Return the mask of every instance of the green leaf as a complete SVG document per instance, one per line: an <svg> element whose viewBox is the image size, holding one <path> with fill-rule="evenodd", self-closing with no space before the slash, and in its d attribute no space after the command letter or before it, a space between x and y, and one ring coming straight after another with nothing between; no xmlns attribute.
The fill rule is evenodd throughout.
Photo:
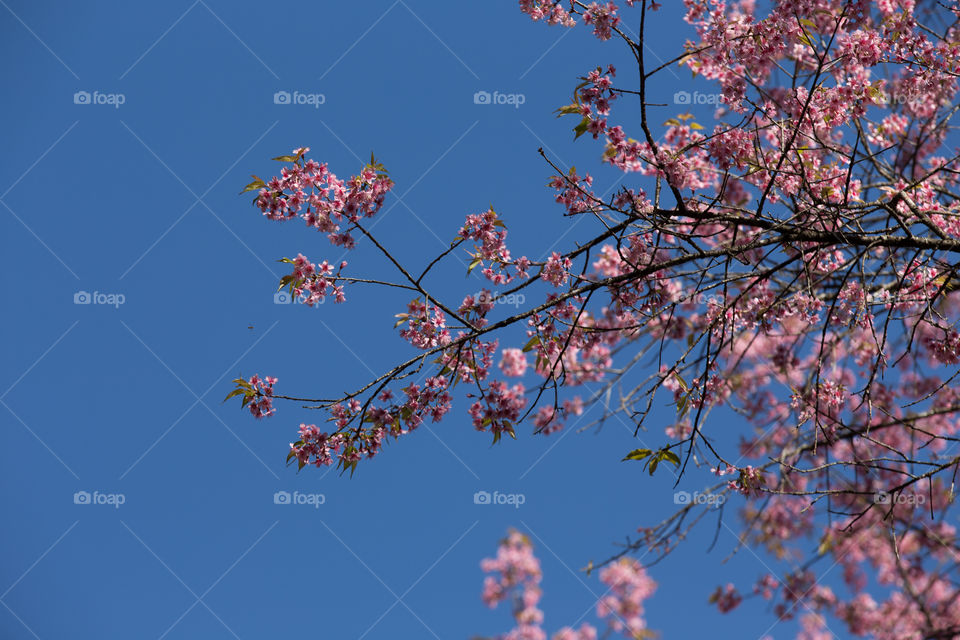
<svg viewBox="0 0 960 640"><path fill-rule="evenodd" d="M582 134L586 132L590 122L590 117L584 117L580 123L574 128L575 136L575 140L581 136Z"/></svg>
<svg viewBox="0 0 960 640"><path fill-rule="evenodd" d="M663 450L662 454L662 458L672 463L679 468L680 465L680 458L676 454L671 451L667 450Z"/></svg>
<svg viewBox="0 0 960 640"><path fill-rule="evenodd" d="M472 270L476 267L482 263L482 258L478 257L475 257L468 266L467 275L469 275Z"/></svg>
<svg viewBox="0 0 960 640"><path fill-rule="evenodd" d="M820 543L817 550L819 555L823 555L832 549L834 546L832 538L829 533L823 537Z"/></svg>
<svg viewBox="0 0 960 640"><path fill-rule="evenodd" d="M585 80L579 84L574 88L573 97L575 103L579 105L580 99L579 94L579 90L584 87L590 84L590 80Z"/></svg>
<svg viewBox="0 0 960 640"><path fill-rule="evenodd" d="M295 450L291 449L287 456L286 460L289 464L290 459L296 455ZM300 440L302 441L298 441L293 445L302 445L304 441Z"/></svg>
<svg viewBox="0 0 960 640"><path fill-rule="evenodd" d="M571 104L562 107L556 110L558 117L569 114L580 113L581 107L577 104Z"/></svg>
<svg viewBox="0 0 960 640"><path fill-rule="evenodd" d="M653 476L656 469L659 463L660 457L656 456L651 459L649 465L649 472L650 476Z"/></svg>
<svg viewBox="0 0 960 640"><path fill-rule="evenodd" d="M634 460L642 460L646 458L652 454L652 450L648 449L635 449L629 453L621 461Z"/></svg>
<svg viewBox="0 0 960 640"><path fill-rule="evenodd" d="M678 416L682 418L685 416L688 410L689 392L680 398L677 403L677 408Z"/></svg>
<svg viewBox="0 0 960 640"><path fill-rule="evenodd" d="M281 278L277 291L279 291L288 285L292 283L297 279L294 275L290 274L285 276Z"/></svg>
<svg viewBox="0 0 960 640"><path fill-rule="evenodd" d="M266 187L266 183L261 179L254 175L252 177L256 179L247 185L240 193L241 194L254 190L260 189Z"/></svg>
<svg viewBox="0 0 960 640"><path fill-rule="evenodd" d="M246 392L244 388L239 388L232 391L224 398L223 402L225 402L231 398L237 395L243 394Z"/></svg>
<svg viewBox="0 0 960 640"><path fill-rule="evenodd" d="M539 336L533 336L528 342L522 349L523 352L528 352L532 350L535 346L540 344L541 340Z"/></svg>
<svg viewBox="0 0 960 640"><path fill-rule="evenodd" d="M272 160L284 162L294 162L298 160L300 156L292 155L282 155L284 156L273 157Z"/></svg>

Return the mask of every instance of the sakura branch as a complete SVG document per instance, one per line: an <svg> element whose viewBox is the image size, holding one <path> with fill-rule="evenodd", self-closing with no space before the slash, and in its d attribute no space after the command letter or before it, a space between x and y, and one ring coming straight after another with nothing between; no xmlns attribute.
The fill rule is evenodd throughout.
<svg viewBox="0 0 960 640"><path fill-rule="evenodd" d="M722 478L712 490L738 506L737 544L766 549L784 562L783 576L763 575L748 594L724 584L708 599L727 613L748 596L770 600L778 620L800 616L802 638L826 638L828 619L879 640L949 638L960 633L960 591L954 574L960 554L951 512L958 466L960 319L960 175L954 122L960 66L960 3L916 0L773 0L760 11L754 1L683 0L691 39L665 64L649 65L642 37L652 29L668 29L652 1L597 2L520 0L520 9L535 21L568 28L584 23L598 39L623 43L636 63L630 70L590 64L557 116L574 119L574 136L590 135L596 157L633 183L608 197L597 195L590 173L562 170L544 153L559 219L588 218L574 243L539 259L512 256L507 243L510 206L466 213L453 243L423 265L403 265L365 221L378 213L394 184L375 158L345 182L298 148L272 180L251 182L257 207L272 221L301 219L341 248L366 240L389 260L395 275L364 274L298 254L280 285L314 305L328 295L343 303L350 285L380 286L409 293L410 301L385 316L413 354L357 390L333 399L278 395L276 378L238 378L234 392L257 418L272 415L279 399L311 403L328 414L331 429L302 424L287 460L354 471L360 460L380 454L383 443L448 415L462 384L466 413L477 431L515 437L525 421L537 435L556 433L597 405L600 415L581 429L621 415L635 424L639 448L610 455L651 473L669 467L679 487L701 469ZM610 585L633 583L638 593L605 605L615 632L647 633L631 616L651 590L631 554L649 552L651 565L676 548L693 526L717 516L718 533L725 510L688 503L662 523L644 523L619 552L592 565ZM545 638L538 608L540 574L526 538L512 533L486 569L501 576L488 579L484 599L491 605L515 596L513 638ZM437 268L456 254L491 285L531 301L511 314L494 304L489 288L451 301L433 293ZM693 73L716 107L709 121L684 90L670 102L652 94L652 79L678 64ZM816 567L842 565L845 594L818 583ZM594 638L593 627L561 630L553 638ZM664 405L675 414L663 425Z"/></svg>

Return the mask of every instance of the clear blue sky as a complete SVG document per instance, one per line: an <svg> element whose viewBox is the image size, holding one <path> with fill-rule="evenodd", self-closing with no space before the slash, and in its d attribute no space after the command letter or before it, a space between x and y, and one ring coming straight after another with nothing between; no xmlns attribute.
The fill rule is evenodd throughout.
<svg viewBox="0 0 960 640"><path fill-rule="evenodd" d="M225 1L55 3L1 0L0 45L6 63L0 208L3 272L2 488L0 638L464 638L508 630L508 611L488 611L480 601L480 563L511 525L531 533L543 563L546 627L552 631L591 613L602 584L576 570L614 550L613 543L672 512L672 476L665 471L653 479L619 458L638 444L629 425L613 421L599 432L575 433L575 425L549 439L523 434L491 449L489 436L472 430L460 397L448 419L393 444L351 479L310 469L298 474L283 463L296 426L321 416L286 403L270 421L256 421L235 403L220 404L237 374L276 374L282 393L320 396L355 387L413 352L390 328L406 300L374 289L351 288L347 305L278 305L272 300L285 255L337 260L342 254L301 224L270 224L238 192L253 172L266 177L281 166L268 159L304 145L342 177L356 171L373 149L398 183L375 228L401 259L418 266L452 239L465 216L493 204L509 225L512 252L538 258L590 231L588 222L574 229L545 185L551 171L536 152L542 145L560 165L592 169L601 193L622 177L597 162L601 149L586 136L574 144L570 122L551 114L568 101L578 77L599 64L618 63L624 84L635 81L624 47L597 42L586 28L569 31L533 23L511 2L472 3L406 0L351 3ZM748 550L723 564L736 539L724 526L712 553L713 520L678 554L651 570L661 589L650 602L649 623L667 638L714 637L760 638L774 620L762 603L749 602L731 616L720 616L705 603L712 588L732 577L751 581L774 564ZM668 2L648 40L650 56L674 56L689 33ZM432 285L455 301L483 285L454 258ZM362 246L349 257L352 275L385 275L384 261ZM473 504L479 490L525 494L521 508ZM522 106L474 104L477 91L524 95ZM324 495L320 506L274 504L277 491ZM661 408L643 442L662 446L670 407ZM656 85L667 103L691 76L670 72ZM323 104L275 104L277 91L323 96ZM74 503L81 491L116 501L122 505ZM693 473L682 487L701 489L708 478ZM80 291L100 294L93 304L74 304ZM776 638L793 636L788 622L771 631ZM738 429L731 418L718 416L716 428ZM729 504L725 514L731 526L739 504Z"/></svg>

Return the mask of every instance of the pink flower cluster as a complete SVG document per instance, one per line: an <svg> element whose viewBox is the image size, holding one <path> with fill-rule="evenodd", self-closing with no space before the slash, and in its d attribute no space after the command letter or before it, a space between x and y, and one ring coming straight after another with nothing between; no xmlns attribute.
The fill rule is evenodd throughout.
<svg viewBox="0 0 960 640"><path fill-rule="evenodd" d="M594 26L594 35L601 40L609 40L612 34L611 30L616 28L620 22L620 18L616 15L618 8L613 2L608 2L604 5L594 2L589 5L583 15L584 24L589 24Z"/></svg>
<svg viewBox="0 0 960 640"><path fill-rule="evenodd" d="M479 431L485 431L489 430L494 434L495 442L504 431L515 437L514 424L519 420L521 412L527 405L527 400L524 396L525 390L524 386L518 383L510 388L503 382L494 380L490 383L480 399L472 404L469 411L474 427Z"/></svg>
<svg viewBox="0 0 960 640"><path fill-rule="evenodd" d="M501 541L495 558L483 559L481 569L488 574L484 580L482 599L487 606L494 608L502 602L512 598L515 627L507 634L499 637L503 640L546 640L547 635L541 626L545 615L537 606L542 595L540 584L542 577L540 562L534 554L532 544L527 536L512 529L505 540ZM599 618L607 618L609 629L628 638L644 638L650 633L643 618L645 601L655 592L656 584L636 560L624 558L600 570L600 579L609 589L596 605ZM552 636L552 640L596 640L598 636L596 628L585 621L578 629L563 627Z"/></svg>
<svg viewBox="0 0 960 640"><path fill-rule="evenodd" d="M277 411L273 406L273 388L277 381L277 378L268 376L261 378L257 375L253 375L248 379L249 386L255 391L255 396L249 401L248 406L250 411L255 418L262 418L271 416Z"/></svg>
<svg viewBox="0 0 960 640"><path fill-rule="evenodd" d="M513 280L513 276L506 271L506 266L513 265L516 277L528 278L526 270L531 262L524 256L513 262L505 243L507 232L506 226L498 217L495 211L491 208L483 213L468 215L459 232L460 238L476 241L476 253L471 254L475 266L488 262L482 271L485 277L496 285L508 283Z"/></svg>
<svg viewBox="0 0 960 640"><path fill-rule="evenodd" d="M345 220L352 223L360 222L361 218L373 216L382 207L386 193L395 185L380 165L373 161L349 180L344 181L328 170L327 165L304 159L304 155L310 148L294 149L294 156L281 156L278 160L293 162L291 166L282 168L280 176L263 183L255 202L267 217L274 220L287 220L299 216L310 226L327 233L330 240L335 246L353 247L355 242L350 229L344 230L340 227Z"/></svg>
<svg viewBox="0 0 960 640"><path fill-rule="evenodd" d="M513 597L514 604L512 613L516 622L516 628L504 637L504 640L545 640L546 636L540 627L543 620L543 612L537 608L541 595L539 584L542 578L540 563L533 553L533 549L527 537L512 529L505 540L501 541L495 558L487 558L481 561L481 569L486 573L500 574L496 576L487 575L484 581L482 599L487 606L494 609L500 602Z"/></svg>
<svg viewBox="0 0 960 640"><path fill-rule="evenodd" d="M449 373L455 378L463 382L481 382L487 379L493 362L493 358L498 345L498 341L486 342L479 340L472 340L446 350L441 356L439 361L443 366L442 372Z"/></svg>
<svg viewBox="0 0 960 640"><path fill-rule="evenodd" d="M346 299L342 285L336 285L337 279L341 272L347 265L347 261L341 261L339 270L334 273L334 267L325 260L318 265L311 262L302 254L298 254L294 260L284 259L284 261L293 265L294 269L292 273L281 280L281 287L289 287L294 297L302 298L305 304L312 306L323 302L328 295L332 295L336 303L342 303Z"/></svg>
<svg viewBox="0 0 960 640"><path fill-rule="evenodd" d="M557 0L520 0L520 7L522 11L530 15L531 19L535 21L545 20L552 25L559 24L567 27L571 27L575 26L576 22L569 12L565 10L561 1Z"/></svg>
<svg viewBox="0 0 960 640"><path fill-rule="evenodd" d="M502 357L499 366L504 375L511 377L522 377L525 373L528 366L528 362L525 354L522 349L512 348L502 349Z"/></svg>
<svg viewBox="0 0 960 640"><path fill-rule="evenodd" d="M438 306L429 306L423 301L415 299L408 303L408 313L399 315L401 323L406 322L406 327L400 330L400 335L414 346L425 350L448 344L451 340L450 334L446 327L446 316Z"/></svg>
<svg viewBox="0 0 960 640"><path fill-rule="evenodd" d="M653 595L657 585L648 575L640 563L633 558L622 558L600 570L600 580L609 587L608 594L601 599L597 606L597 615L601 618L608 618L608 624L611 629L629 638L645 637L648 630L644 616L644 602Z"/></svg>
<svg viewBox="0 0 960 640"><path fill-rule="evenodd" d="M710 597L709 601L716 604L721 613L728 613L737 607L741 603L743 598L737 591L735 587L732 583L728 583L724 588L718 587Z"/></svg>
<svg viewBox="0 0 960 640"><path fill-rule="evenodd" d="M534 417L534 427L535 433L547 435L560 431L564 428L564 423L561 419L566 416L580 416L584 411L582 398L579 395L563 400L562 406L558 409L553 406L544 406L538 409Z"/></svg>
<svg viewBox="0 0 960 640"><path fill-rule="evenodd" d="M576 25L575 15L580 12L577 7L582 7L583 22L594 27L594 35L601 40L610 40L613 31L620 23L620 18L616 15L619 8L617 4L611 1L604 4L595 2L585 5L580 2L569 2L570 10L564 9L562 0L519 0L520 7L523 12L529 14L534 21L545 20L552 25L557 24L568 27L572 27ZM643 2L647 2L650 9L656 11L663 5L653 0L639 0ZM625 4L632 7L638 0L623 0Z"/></svg>
<svg viewBox="0 0 960 640"><path fill-rule="evenodd" d="M547 260L540 274L540 278L558 287L565 285L569 277L569 270L572 265L570 259L554 251Z"/></svg>
<svg viewBox="0 0 960 640"><path fill-rule="evenodd" d="M580 177L573 168L566 176L553 176L549 185L557 190L556 202L564 205L569 215L575 215L598 210L598 201L591 189L593 178L588 174Z"/></svg>
<svg viewBox="0 0 960 640"><path fill-rule="evenodd" d="M357 399L335 405L330 409L338 430L332 433L324 432L314 425L300 425L300 440L291 444L288 459L296 458L300 468L309 464L319 467L333 464L335 454L338 466L342 469L353 469L362 458L372 458L379 453L387 436L398 437L416 429L428 415L434 423L440 421L450 409L453 398L448 391L449 380L443 376L428 377L422 387L414 382L404 389L403 401L390 402L393 393L386 389L380 396L381 404L371 404L365 410ZM364 428L365 423L373 426Z"/></svg>

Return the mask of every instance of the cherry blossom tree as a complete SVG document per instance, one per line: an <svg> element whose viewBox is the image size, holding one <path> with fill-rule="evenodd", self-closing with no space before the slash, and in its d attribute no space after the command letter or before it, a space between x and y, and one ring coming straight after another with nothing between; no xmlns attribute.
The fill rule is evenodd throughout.
<svg viewBox="0 0 960 640"><path fill-rule="evenodd" d="M416 353L344 397L289 396L273 377L237 379L234 392L256 417L270 416L279 400L307 403L328 413L331 426L301 425L287 459L299 467L334 465L345 471L381 453L383 445L449 413L460 384L473 426L498 441L527 421L535 434L552 434L596 404L601 422L620 412L637 424L637 435L664 445L623 452L626 462L652 474L665 463L682 479L694 468L707 468L718 477L713 495L738 499L740 540L791 562L784 576L765 575L754 585L722 585L710 599L724 612L734 611L746 595L769 600L778 619L799 618L802 640L830 638L830 624L877 640L915 640L960 637L957 531L948 519L960 457L956 432L960 423L960 294L955 293L960 257L959 159L952 137L960 57L960 3L955 0L683 0L686 21L698 34L665 63L650 64L643 46L643 33L665 28L653 0L606 2L520 0L520 9L534 20L562 27L586 26L598 39L618 41L634 58L630 70L606 65L589 68L558 115L574 118L576 136L589 135L594 153L634 183L605 198L595 194L590 174L563 170L541 149L563 217L594 219L601 230L540 261L510 253L507 223L494 209L468 213L449 248L421 265L402 265L368 226L395 184L375 159L346 181L297 148L276 178L251 182L256 205L270 221L300 219L341 248L368 241L392 263L394 275L372 275L298 255L279 285L312 306L330 296L343 303L351 286L400 288L411 296L406 309L396 309L396 331ZM592 566L611 590L596 611L612 631L636 638L647 634L642 604L655 587L634 553L669 554L710 509L692 501L662 523L644 523L619 553ZM491 606L512 597L516 626L508 638L543 638L539 567L528 539L513 531L483 568L489 573L482 597ZM458 251L503 295L523 293L530 304L506 316L489 290L454 301L430 292L427 277ZM698 123L678 93L671 105L650 90L652 78L680 65L719 96L712 123ZM843 592L816 582L816 562L843 566ZM648 416L665 398L676 407L676 420L651 432ZM737 415L753 432L738 441L713 416ZM558 630L553 639L595 638L596 628ZM524 327L526 342L499 345L510 327ZM632 364L647 368L641 384L627 383Z"/></svg>

